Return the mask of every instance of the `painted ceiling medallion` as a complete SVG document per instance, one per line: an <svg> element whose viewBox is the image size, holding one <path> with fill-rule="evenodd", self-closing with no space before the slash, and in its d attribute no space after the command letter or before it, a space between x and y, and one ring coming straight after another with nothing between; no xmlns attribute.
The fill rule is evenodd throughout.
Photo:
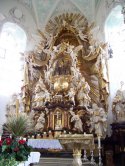
<svg viewBox="0 0 125 166"><path fill-rule="evenodd" d="M21 10L17 8L15 8L14 13L15 17L19 19L23 17L23 14Z"/></svg>
<svg viewBox="0 0 125 166"><path fill-rule="evenodd" d="M20 22L24 21L24 15L21 9L20 9L16 7L15 7L11 9L10 8L9 15L10 13L10 17L12 17L12 19L16 22Z"/></svg>

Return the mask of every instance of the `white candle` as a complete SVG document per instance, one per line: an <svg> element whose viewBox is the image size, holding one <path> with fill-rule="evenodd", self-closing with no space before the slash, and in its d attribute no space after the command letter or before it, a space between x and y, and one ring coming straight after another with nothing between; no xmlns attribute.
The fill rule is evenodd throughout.
<svg viewBox="0 0 125 166"><path fill-rule="evenodd" d="M64 131L64 135L66 133L65 129Z"/></svg>

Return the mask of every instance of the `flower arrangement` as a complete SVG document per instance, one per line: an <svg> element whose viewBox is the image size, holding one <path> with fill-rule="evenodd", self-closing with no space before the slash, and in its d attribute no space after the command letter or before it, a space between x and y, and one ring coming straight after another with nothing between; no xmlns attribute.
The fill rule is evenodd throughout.
<svg viewBox="0 0 125 166"><path fill-rule="evenodd" d="M17 164L17 163L28 160L29 154L30 156L31 148L31 147L27 145L27 142L25 140L21 139L19 140L15 138L11 139L12 138L6 138L4 141L0 140L0 163L4 163L3 165L9 166L13 165L11 166L16 166ZM0 166L2 166L1 164ZM11 164L12 163L14 164Z"/></svg>
<svg viewBox="0 0 125 166"><path fill-rule="evenodd" d="M9 132L12 136L12 138L6 138L3 140L0 139L0 166L4 166L2 165L9 166L17 166L18 164L19 163L23 161L27 161L30 154L32 148L29 146L27 144L26 140L22 139L18 139L21 137L24 137L28 132L32 131L32 123L30 120L30 119L27 114L23 113L18 114L12 113L7 117L7 121L4 127L5 130Z"/></svg>

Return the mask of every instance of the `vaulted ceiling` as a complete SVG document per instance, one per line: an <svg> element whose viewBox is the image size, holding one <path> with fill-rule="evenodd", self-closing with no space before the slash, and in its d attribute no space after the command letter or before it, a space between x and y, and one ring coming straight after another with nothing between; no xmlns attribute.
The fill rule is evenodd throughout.
<svg viewBox="0 0 125 166"><path fill-rule="evenodd" d="M62 14L64 12L78 12L84 15L88 20L88 21L92 22L94 20L95 14L96 9L100 1L101 0L17 0L21 3L26 6L31 10L33 14L35 19L38 26L39 27L44 27L49 19L59 14Z"/></svg>

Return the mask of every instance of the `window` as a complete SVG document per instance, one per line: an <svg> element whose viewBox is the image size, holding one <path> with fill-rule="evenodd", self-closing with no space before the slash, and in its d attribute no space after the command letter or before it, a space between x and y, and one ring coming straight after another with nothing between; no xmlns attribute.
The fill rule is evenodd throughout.
<svg viewBox="0 0 125 166"><path fill-rule="evenodd" d="M23 29L18 26L19 25L12 23L8 22L4 24L0 35L0 95L10 95L12 94L20 91L22 76L21 66L20 53L22 53L25 51L27 39L26 34Z"/></svg>
<svg viewBox="0 0 125 166"><path fill-rule="evenodd" d="M112 10L106 21L106 25L105 27L106 33L106 37L107 41L110 45L113 51L113 57L108 61L109 65L109 78L110 82L111 96L114 96L116 92L116 90L120 89L120 83L122 80L125 84L125 75L124 71L125 61L125 27L124 20L123 16L121 12L122 11L122 7L119 5L112 9Z"/></svg>

